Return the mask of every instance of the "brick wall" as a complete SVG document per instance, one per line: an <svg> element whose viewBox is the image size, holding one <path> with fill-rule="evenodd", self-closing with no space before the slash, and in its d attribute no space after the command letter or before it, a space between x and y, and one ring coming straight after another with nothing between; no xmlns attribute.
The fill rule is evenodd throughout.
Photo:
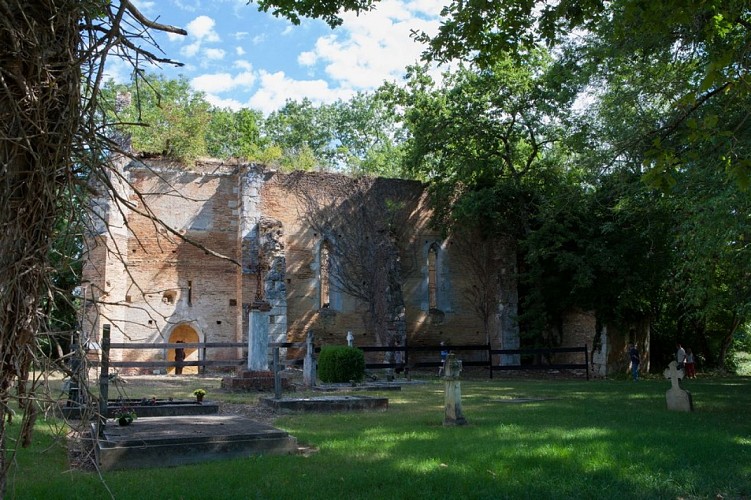
<svg viewBox="0 0 751 500"><path fill-rule="evenodd" d="M341 209L341 187L351 181L333 173L279 173L253 165L228 165L218 162L199 163L190 169L162 160L150 160L148 164L130 163L122 171L133 187L122 186L119 192L135 205L132 210L113 200L99 200L103 217L110 225L110 231L99 230L89 238L90 248L84 274L95 297L108 303L89 310L86 328L96 339L103 323L112 323L112 342L134 341L162 343L194 339L203 342L247 342L248 308L256 298L258 279L259 223L265 218L271 228L279 228L276 258L266 260L283 266L280 272L262 271L261 282L273 308L270 314L272 341L304 342L308 329L316 333L316 344L345 344L347 332L352 332L358 345L375 345L377 335L366 327L367 304L335 289L331 293L329 307L322 307L319 287L321 234L306 217L312 200L335 211ZM445 236L430 224L431 215L425 185L411 181L379 179L367 185L367 196L346 210L388 211L395 225L402 268L404 311L407 342L413 345L492 343L499 346L498 334L487 334L468 291L477 282L467 263L467 245ZM564 346L592 345L594 334L593 315L579 312L566 322ZM174 351L130 351L112 353L113 359L174 359ZM436 308L429 308L428 255L433 247L436 252ZM209 359L235 359L243 356L245 349L208 350ZM142 213L147 207L170 228L164 228ZM171 230L191 240L196 246L176 237Z"/></svg>

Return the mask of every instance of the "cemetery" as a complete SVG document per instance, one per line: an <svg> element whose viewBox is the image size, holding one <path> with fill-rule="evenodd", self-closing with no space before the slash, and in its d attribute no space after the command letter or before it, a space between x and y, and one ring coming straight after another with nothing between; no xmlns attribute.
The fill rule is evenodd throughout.
<svg viewBox="0 0 751 500"><path fill-rule="evenodd" d="M248 22L230 2L27 2L0 2L0 326L0 498L21 499L570 499L750 499L751 495L751 140L751 9L748 2L541 2L404 1L254 0L261 17Z"/></svg>
<svg viewBox="0 0 751 500"><path fill-rule="evenodd" d="M99 472L70 462L66 452L68 441L55 418L39 418L33 447L18 452L19 473L13 481L20 498L37 498L53 490L69 498L100 497L108 487L116 498L133 498L143 489L154 492L149 498L190 483L182 498L243 498L249 488L263 499L300 495L312 498L430 498L456 494L468 498L526 497L633 498L629 492L639 490L644 498L706 497L743 498L751 486L748 470L749 444L748 414L751 409L751 381L745 378L704 377L680 383L693 393L694 412L669 411L665 395L672 382L661 375L646 377L637 384L625 379L602 380L526 378L511 374L491 381L468 367L457 376L461 384L460 415L465 425L446 425L446 382L431 371L413 375L420 383L405 383L400 390L367 393L388 399L388 408L375 411L293 412L263 410L259 398L270 398L269 392L231 392L220 387L220 377L202 376L170 377L169 384L156 377L128 377L128 394L134 398L179 398L201 385L220 409L217 415L182 417L138 417L130 426L120 427L108 418L106 429L110 439L153 450L136 458L127 450L111 448ZM194 435L194 441L208 441L212 432L230 426L225 438L212 446L230 455L222 460L210 460L197 448L183 456L166 452L169 439L179 434ZM265 451L254 454L237 451L237 429L245 433L255 431L279 442L280 454ZM316 397L316 392L284 392L283 398ZM687 453L682 443L689 443L696 452Z"/></svg>
<svg viewBox="0 0 751 500"><path fill-rule="evenodd" d="M122 376L109 363L109 328L105 328L100 362L91 364L74 383L60 380L62 391L54 409L36 422L36 445L17 454L20 473L13 482L25 498L54 490L75 498L94 497L107 488L116 497L129 498L143 489L177 488L196 474L209 478L181 494L181 498L240 498L247 483L234 478L252 478L254 495L284 498L298 494L313 498L431 498L450 494L471 498L526 497L633 498L630 492L639 489L643 498L702 497L744 498L751 486L747 462L751 452L747 416L751 407L751 381L746 377L724 377L708 374L690 381L674 360L661 374L643 374L638 383L625 376L589 378L574 367L502 371L491 379L494 367L462 362L463 349L447 349L443 362L397 372L395 363L364 363L365 354L352 343L341 348L361 358L360 373L347 382L330 380L325 349L315 348L312 331L304 344L269 343L259 350L253 329L245 367L234 376L242 381L257 378L267 381L256 387L240 387L221 374ZM283 363L279 351L286 348L303 349L303 363ZM35 470L46 470L41 481L27 481ZM296 476L315 477L312 481L294 482ZM683 443L690 443L698 452L688 454ZM125 412L133 417L125 423L119 417Z"/></svg>

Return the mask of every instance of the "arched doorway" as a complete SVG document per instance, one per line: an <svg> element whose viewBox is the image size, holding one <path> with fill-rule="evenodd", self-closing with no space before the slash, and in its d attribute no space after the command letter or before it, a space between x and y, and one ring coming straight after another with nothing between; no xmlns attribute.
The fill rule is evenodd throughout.
<svg viewBox="0 0 751 500"><path fill-rule="evenodd" d="M187 324L180 324L174 328L169 337L169 343L176 343L180 341L187 343L196 343L200 342L199 336L195 329ZM199 361L199 350L195 348L184 348L185 361ZM186 374L194 375L199 373L198 366L187 366L182 369L182 374ZM167 353L167 361L175 361L175 349L169 349ZM175 367L168 367L167 374L175 374Z"/></svg>

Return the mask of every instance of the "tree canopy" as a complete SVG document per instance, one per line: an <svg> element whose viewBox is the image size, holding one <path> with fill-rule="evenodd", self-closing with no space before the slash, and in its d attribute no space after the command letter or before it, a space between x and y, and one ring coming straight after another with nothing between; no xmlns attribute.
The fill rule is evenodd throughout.
<svg viewBox="0 0 751 500"><path fill-rule="evenodd" d="M722 365L726 348L748 320L749 294L741 280L749 278L745 265L749 254L745 225L749 163L748 84L750 9L747 2L679 0L646 4L636 0L610 2L449 2L442 11L443 22L437 35L417 34L426 45L425 59L442 62L465 60L472 66L449 77L441 89L423 72L412 69L404 90L389 88L405 111L403 119L409 131L406 161L410 171L431 182L444 228L474 222L492 236L510 232L521 237L521 276L528 288L521 308L544 310L544 323L554 322L556 312L571 304L596 308L604 318L626 317L635 313L652 315L658 336L691 337L699 344L714 344L715 361ZM294 2L301 14L318 16L335 26L343 10L363 11L377 7L378 1L350 5L337 2L313 0ZM261 6L283 5L294 9L292 2L262 0Z"/></svg>
<svg viewBox="0 0 751 500"><path fill-rule="evenodd" d="M437 34L417 33L416 38L427 45L423 56L428 60L444 62L460 59L470 61L482 68L487 68L510 57L520 62L543 46L563 55L558 84L578 94L594 93L603 84L611 84L623 75L649 66L682 71L680 78L656 94L652 80L644 79L632 81L634 96L663 96L654 122L634 138L652 145L644 162L650 169L654 184L672 185L675 170L687 164L685 156L701 136L722 138L716 149L717 168L721 168L743 185L747 185L751 164L738 146L737 131L748 126L745 120L726 121L717 119L724 114L699 115L710 103L729 111L734 101L748 94L751 86L747 77L751 60L751 9L745 0L675 0L647 3L640 0L618 0L610 3L600 0L548 2L504 0L489 2L450 0L441 10L442 23ZM300 15L321 18L333 27L341 23L340 13L346 11L361 13L377 7L379 0L342 2L329 0L258 0L259 8L298 22Z"/></svg>

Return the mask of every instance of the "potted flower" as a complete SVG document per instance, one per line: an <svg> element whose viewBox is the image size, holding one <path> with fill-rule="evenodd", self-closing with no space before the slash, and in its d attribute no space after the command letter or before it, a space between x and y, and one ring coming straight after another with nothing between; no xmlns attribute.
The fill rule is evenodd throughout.
<svg viewBox="0 0 751 500"><path fill-rule="evenodd" d="M115 413L114 418L120 426L126 426L131 424L137 417L137 416L134 410L125 408L119 408Z"/></svg>
<svg viewBox="0 0 751 500"><path fill-rule="evenodd" d="M206 395L206 391L200 388L193 391L193 394L196 398L197 403L200 404L202 403L205 395Z"/></svg>

